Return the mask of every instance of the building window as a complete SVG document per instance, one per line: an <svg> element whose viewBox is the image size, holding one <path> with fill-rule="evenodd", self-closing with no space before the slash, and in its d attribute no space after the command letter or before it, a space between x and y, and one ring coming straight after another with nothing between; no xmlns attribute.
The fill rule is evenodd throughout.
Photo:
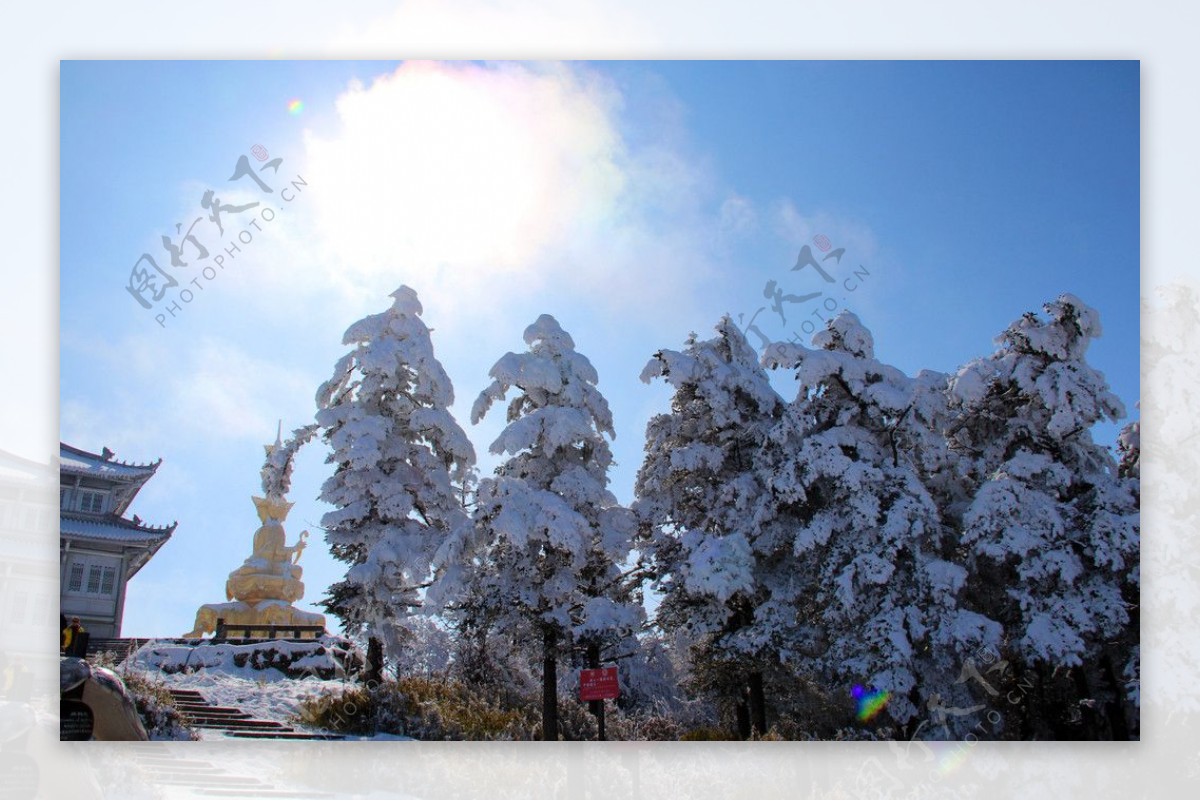
<svg viewBox="0 0 1200 801"><path fill-rule="evenodd" d="M93 513L102 513L104 504L104 494L99 492L89 491L84 490L80 494L80 498L79 507L81 511Z"/></svg>
<svg viewBox="0 0 1200 801"><path fill-rule="evenodd" d="M92 562L85 559L74 562L71 566L66 588L68 592L107 596L111 596L115 594L117 587L117 566Z"/></svg>
<svg viewBox="0 0 1200 801"><path fill-rule="evenodd" d="M91 565L88 572L87 588L86 592L92 594L98 594L100 591L101 577L101 567L97 565Z"/></svg>
<svg viewBox="0 0 1200 801"><path fill-rule="evenodd" d="M100 594L104 595L112 595L115 583L115 568L110 566L104 566L102 574Z"/></svg>
<svg viewBox="0 0 1200 801"><path fill-rule="evenodd" d="M84 570L84 565L80 563L74 563L71 567L70 577L68 584L68 590L72 592L77 592L81 591L83 574Z"/></svg>

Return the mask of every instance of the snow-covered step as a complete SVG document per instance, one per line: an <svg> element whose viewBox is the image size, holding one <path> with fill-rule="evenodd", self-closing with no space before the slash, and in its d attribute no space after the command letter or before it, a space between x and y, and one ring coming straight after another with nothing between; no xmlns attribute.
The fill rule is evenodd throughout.
<svg viewBox="0 0 1200 801"><path fill-rule="evenodd" d="M176 709L188 718L192 726L199 729L216 730L227 736L234 737L268 739L325 740L342 739L340 735L301 732L276 721L256 719L237 707L212 705L198 691L170 689Z"/></svg>
<svg viewBox="0 0 1200 801"><path fill-rule="evenodd" d="M92 657L100 653L109 652L115 653L118 657L118 661L122 660L129 654L137 650L150 640L146 638L89 638L86 655Z"/></svg>
<svg viewBox="0 0 1200 801"><path fill-rule="evenodd" d="M224 707L209 707L197 704L190 703L188 704L177 704L175 709L191 718L196 718L200 717L211 718L252 719L251 715L239 709Z"/></svg>
<svg viewBox="0 0 1200 801"><path fill-rule="evenodd" d="M231 737L253 739L313 740L320 740L324 741L345 739L342 735L301 732L292 730L276 732L263 732L247 730L241 731L230 730L225 733Z"/></svg>
<svg viewBox="0 0 1200 801"><path fill-rule="evenodd" d="M286 732L295 731L291 727L272 721L253 720L205 719L199 720L193 719L193 727L200 728L216 729L226 731L257 731Z"/></svg>

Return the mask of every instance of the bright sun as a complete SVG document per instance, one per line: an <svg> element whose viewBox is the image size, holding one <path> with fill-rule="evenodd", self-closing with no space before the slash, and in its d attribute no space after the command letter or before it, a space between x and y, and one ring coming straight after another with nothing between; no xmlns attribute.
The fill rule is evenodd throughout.
<svg viewBox="0 0 1200 801"><path fill-rule="evenodd" d="M353 85L337 102L343 129L335 139L308 138L308 153L319 232L348 268L372 272L402 264L411 269L453 268L470 271L518 270L531 261L541 248L569 234L580 218L611 208L622 187L615 135L602 91L582 85L566 70L509 65L495 68L454 64L408 63L369 86Z"/></svg>

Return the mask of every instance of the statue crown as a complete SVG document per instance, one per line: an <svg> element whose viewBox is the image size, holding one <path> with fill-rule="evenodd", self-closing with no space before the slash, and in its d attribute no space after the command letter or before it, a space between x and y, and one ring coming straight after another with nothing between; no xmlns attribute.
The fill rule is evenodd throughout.
<svg viewBox="0 0 1200 801"><path fill-rule="evenodd" d="M294 503L286 501L282 496L269 496L265 498L252 496L260 521L265 524L272 519L281 523L285 520Z"/></svg>

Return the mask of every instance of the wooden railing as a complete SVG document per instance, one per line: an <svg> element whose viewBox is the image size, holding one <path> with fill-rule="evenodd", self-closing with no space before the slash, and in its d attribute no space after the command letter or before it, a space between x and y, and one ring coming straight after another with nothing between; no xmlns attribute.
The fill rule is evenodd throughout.
<svg viewBox="0 0 1200 801"><path fill-rule="evenodd" d="M315 639L326 633L323 625L267 625L257 624L245 625L241 624L233 625L227 625L223 618L218 618L212 641L267 639L289 638L294 639ZM312 635L307 637L303 635Z"/></svg>

